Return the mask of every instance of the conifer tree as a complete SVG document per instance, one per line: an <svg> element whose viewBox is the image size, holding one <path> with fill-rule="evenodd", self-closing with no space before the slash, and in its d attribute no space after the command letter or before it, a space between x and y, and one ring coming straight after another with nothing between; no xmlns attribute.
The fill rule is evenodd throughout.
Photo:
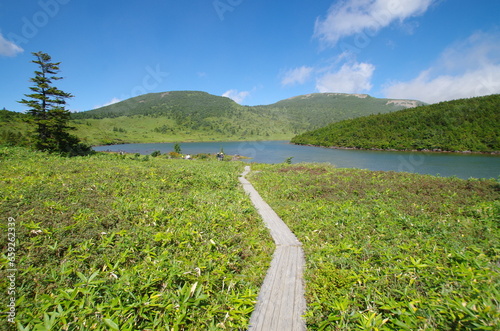
<svg viewBox="0 0 500 331"><path fill-rule="evenodd" d="M70 113L65 107L66 103L66 99L73 97L70 93L67 93L53 86L53 82L63 78L58 76L60 62L52 63L51 58L48 54L41 52L31 53L37 58L31 61L39 66L39 70L35 70L35 76L29 80L35 84L30 88L33 93L24 95L30 100L23 99L19 102L28 106L28 114L31 116L29 122L33 123L35 127L35 131L33 137L35 148L39 150L58 153L70 156L88 154L92 148L81 143L78 138L68 133L68 130L73 129L69 125Z"/></svg>

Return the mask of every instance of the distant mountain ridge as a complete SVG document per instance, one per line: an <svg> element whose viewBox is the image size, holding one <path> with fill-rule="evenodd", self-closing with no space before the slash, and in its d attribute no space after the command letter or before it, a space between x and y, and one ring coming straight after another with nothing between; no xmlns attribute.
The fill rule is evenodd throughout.
<svg viewBox="0 0 500 331"><path fill-rule="evenodd" d="M250 106L239 105L230 98L214 95L200 91L172 91L142 95L96 109L72 114L72 124L76 129L74 134L88 143L94 145L130 143L200 141L280 140L288 140L298 134L321 127L332 122L373 114L393 112L421 102L410 100L396 100L375 98L365 94L317 93L297 96L268 105Z"/></svg>
<svg viewBox="0 0 500 331"><path fill-rule="evenodd" d="M139 96L97 109L73 114L73 123L77 129L76 134L92 144L112 144L129 142L140 143L147 142L257 140L288 140L299 133L318 128L332 122L374 114L391 112L406 108L410 105L423 103L411 100L396 100L374 98L368 95L355 95L336 93L317 93L298 96L269 105L243 106L226 97L216 96L202 91L169 91L171 92L153 93Z"/></svg>
<svg viewBox="0 0 500 331"><path fill-rule="evenodd" d="M291 142L297 144L347 148L395 150L461 151L486 152L500 152L500 94L481 97L455 100L399 111L387 114L373 115L332 123L325 127L301 134L293 138Z"/></svg>
<svg viewBox="0 0 500 331"><path fill-rule="evenodd" d="M298 121L309 123L316 128L322 127L330 123L342 120L360 117L372 114L386 113L418 106L426 104L416 100L400 100L377 98L372 97L367 94L324 93L313 93L311 94L301 95L280 101L265 107L286 109L288 114Z"/></svg>
<svg viewBox="0 0 500 331"><path fill-rule="evenodd" d="M91 118L109 118L121 116L164 114L182 111L182 115L188 115L193 112L214 115L232 114L232 110L244 108L248 109L261 108L267 109L286 108L296 109L315 108L343 109L353 111L360 110L366 112L368 107L372 107L383 112L391 111L423 105L424 103L414 100L397 100L374 98L366 94L324 93L316 93L296 96L269 105L249 106L243 106L226 97L213 95L203 91L169 91L171 92L152 93L138 96L106 106L91 110L72 114L74 119ZM355 99L365 99L357 103Z"/></svg>

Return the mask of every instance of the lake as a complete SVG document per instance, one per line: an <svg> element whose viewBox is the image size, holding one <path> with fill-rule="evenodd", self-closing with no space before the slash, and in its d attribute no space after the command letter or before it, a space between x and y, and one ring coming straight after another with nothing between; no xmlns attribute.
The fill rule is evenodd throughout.
<svg viewBox="0 0 500 331"><path fill-rule="evenodd" d="M445 153L413 152L397 152L354 150L343 150L318 147L302 146L290 144L286 141L250 141L246 142L214 142L180 143L183 154L192 154L204 153L217 154L222 148L225 154L230 155L237 154L253 158L247 162L268 163L281 163L293 156L292 163L308 162L329 163L339 168L356 168L374 170L408 172L443 176L444 177L454 176L465 179L472 178L498 178L500 174L500 156L496 155ZM108 151L132 153L137 153L148 155L155 151L166 153L173 151L175 143L152 143L148 144L130 144L93 147L97 151Z"/></svg>

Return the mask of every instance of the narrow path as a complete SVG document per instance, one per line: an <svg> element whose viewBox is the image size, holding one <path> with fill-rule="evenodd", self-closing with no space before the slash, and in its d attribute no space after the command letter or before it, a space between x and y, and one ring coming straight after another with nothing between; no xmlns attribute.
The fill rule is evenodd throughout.
<svg viewBox="0 0 500 331"><path fill-rule="evenodd" d="M250 171L250 167L246 166L244 171L239 179L254 205L269 229L276 246L272 262L260 291L255 309L251 316L249 330L270 331L292 331L307 330L302 316L306 308L304 293L303 271L305 263L302 245L296 237L274 211L261 197L252 185L245 177Z"/></svg>

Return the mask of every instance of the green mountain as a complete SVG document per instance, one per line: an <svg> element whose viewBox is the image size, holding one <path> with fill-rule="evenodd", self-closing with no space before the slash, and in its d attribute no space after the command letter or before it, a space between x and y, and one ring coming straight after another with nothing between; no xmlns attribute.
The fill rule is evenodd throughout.
<svg viewBox="0 0 500 331"><path fill-rule="evenodd" d="M106 144L139 142L211 141L236 140L257 140L261 139L274 140L280 139L287 140L300 133L318 128L324 124L371 114L391 112L423 104L417 101L380 99L364 95L355 95L331 93L302 95L278 102L274 104L261 106L242 106L228 98L197 91L174 91L170 92L146 94L97 109L73 114L73 124L76 128L76 135L90 144Z"/></svg>
<svg viewBox="0 0 500 331"><path fill-rule="evenodd" d="M323 127L327 123L364 116L371 114L386 113L408 108L416 107L425 104L421 102L413 100L396 100L375 98L365 94L322 93L303 95L280 101L267 107L270 109L281 109L297 122L307 123L317 128Z"/></svg>
<svg viewBox="0 0 500 331"><path fill-rule="evenodd" d="M482 97L456 100L399 111L388 114L374 115L333 123L325 127L298 135L290 141L295 144L314 145L329 147L358 148L362 149L458 151L465 151L488 152L500 151L500 94Z"/></svg>
<svg viewBox="0 0 500 331"><path fill-rule="evenodd" d="M217 117L226 116L231 117L240 106L229 98L211 95L205 92L193 91L176 91L172 92L156 93L147 94L135 97L107 106L89 111L72 114L74 119L86 119L91 118L95 119L112 118L123 116L133 116L137 115L150 116L168 115L170 117L181 122L186 122L190 120L198 120L213 117Z"/></svg>

